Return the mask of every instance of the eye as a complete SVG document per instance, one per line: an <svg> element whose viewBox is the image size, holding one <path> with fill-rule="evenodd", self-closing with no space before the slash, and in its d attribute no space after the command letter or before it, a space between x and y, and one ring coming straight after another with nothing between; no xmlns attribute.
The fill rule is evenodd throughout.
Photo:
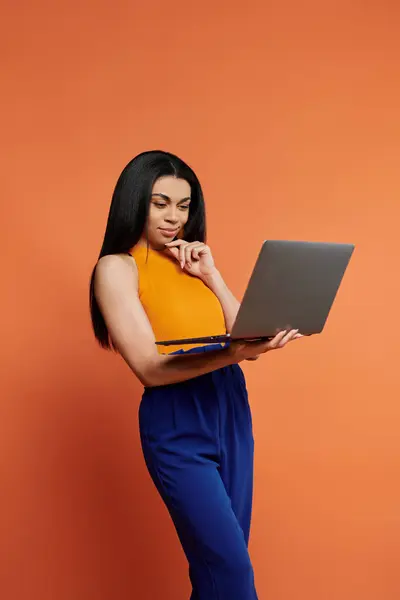
<svg viewBox="0 0 400 600"><path fill-rule="evenodd" d="M155 202L153 202L154 205L159 208L163 208L167 206L165 203Z"/></svg>
<svg viewBox="0 0 400 600"><path fill-rule="evenodd" d="M180 208L182 210L187 210L189 209L189 205L181 205Z"/></svg>

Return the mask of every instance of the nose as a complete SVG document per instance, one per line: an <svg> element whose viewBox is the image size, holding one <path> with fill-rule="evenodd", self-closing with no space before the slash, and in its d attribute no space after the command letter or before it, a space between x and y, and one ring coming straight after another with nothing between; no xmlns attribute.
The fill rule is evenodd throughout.
<svg viewBox="0 0 400 600"><path fill-rule="evenodd" d="M172 224L176 225L179 221L178 213L177 210L178 210L176 206L171 205L165 217L165 221Z"/></svg>

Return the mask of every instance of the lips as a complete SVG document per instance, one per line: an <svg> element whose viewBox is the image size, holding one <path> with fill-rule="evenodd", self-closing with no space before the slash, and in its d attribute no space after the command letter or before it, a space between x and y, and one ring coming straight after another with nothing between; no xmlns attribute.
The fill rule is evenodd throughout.
<svg viewBox="0 0 400 600"><path fill-rule="evenodd" d="M164 229L160 228L161 233L167 236L175 236L178 231L177 229L173 230L171 229Z"/></svg>

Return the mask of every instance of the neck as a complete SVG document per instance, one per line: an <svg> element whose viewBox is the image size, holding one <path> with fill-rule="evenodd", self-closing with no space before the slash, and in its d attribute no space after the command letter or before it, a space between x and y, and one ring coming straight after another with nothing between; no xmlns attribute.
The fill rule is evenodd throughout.
<svg viewBox="0 0 400 600"><path fill-rule="evenodd" d="M165 244L155 245L153 244L145 238L141 238L137 244L139 246L147 248L147 247L152 250L160 252L165 251L166 247L165 248Z"/></svg>

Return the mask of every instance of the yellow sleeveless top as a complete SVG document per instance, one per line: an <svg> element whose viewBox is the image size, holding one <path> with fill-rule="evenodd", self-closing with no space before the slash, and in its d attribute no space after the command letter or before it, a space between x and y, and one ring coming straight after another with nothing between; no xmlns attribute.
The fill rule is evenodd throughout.
<svg viewBox="0 0 400 600"><path fill-rule="evenodd" d="M149 319L157 341L226 334L224 315L220 302L214 293L199 279L182 270L178 261L164 251L157 251L142 245L137 245L129 250L137 264L139 279L139 298ZM189 349L203 344L184 344L186 345L156 346L160 354L167 354L180 349Z"/></svg>

